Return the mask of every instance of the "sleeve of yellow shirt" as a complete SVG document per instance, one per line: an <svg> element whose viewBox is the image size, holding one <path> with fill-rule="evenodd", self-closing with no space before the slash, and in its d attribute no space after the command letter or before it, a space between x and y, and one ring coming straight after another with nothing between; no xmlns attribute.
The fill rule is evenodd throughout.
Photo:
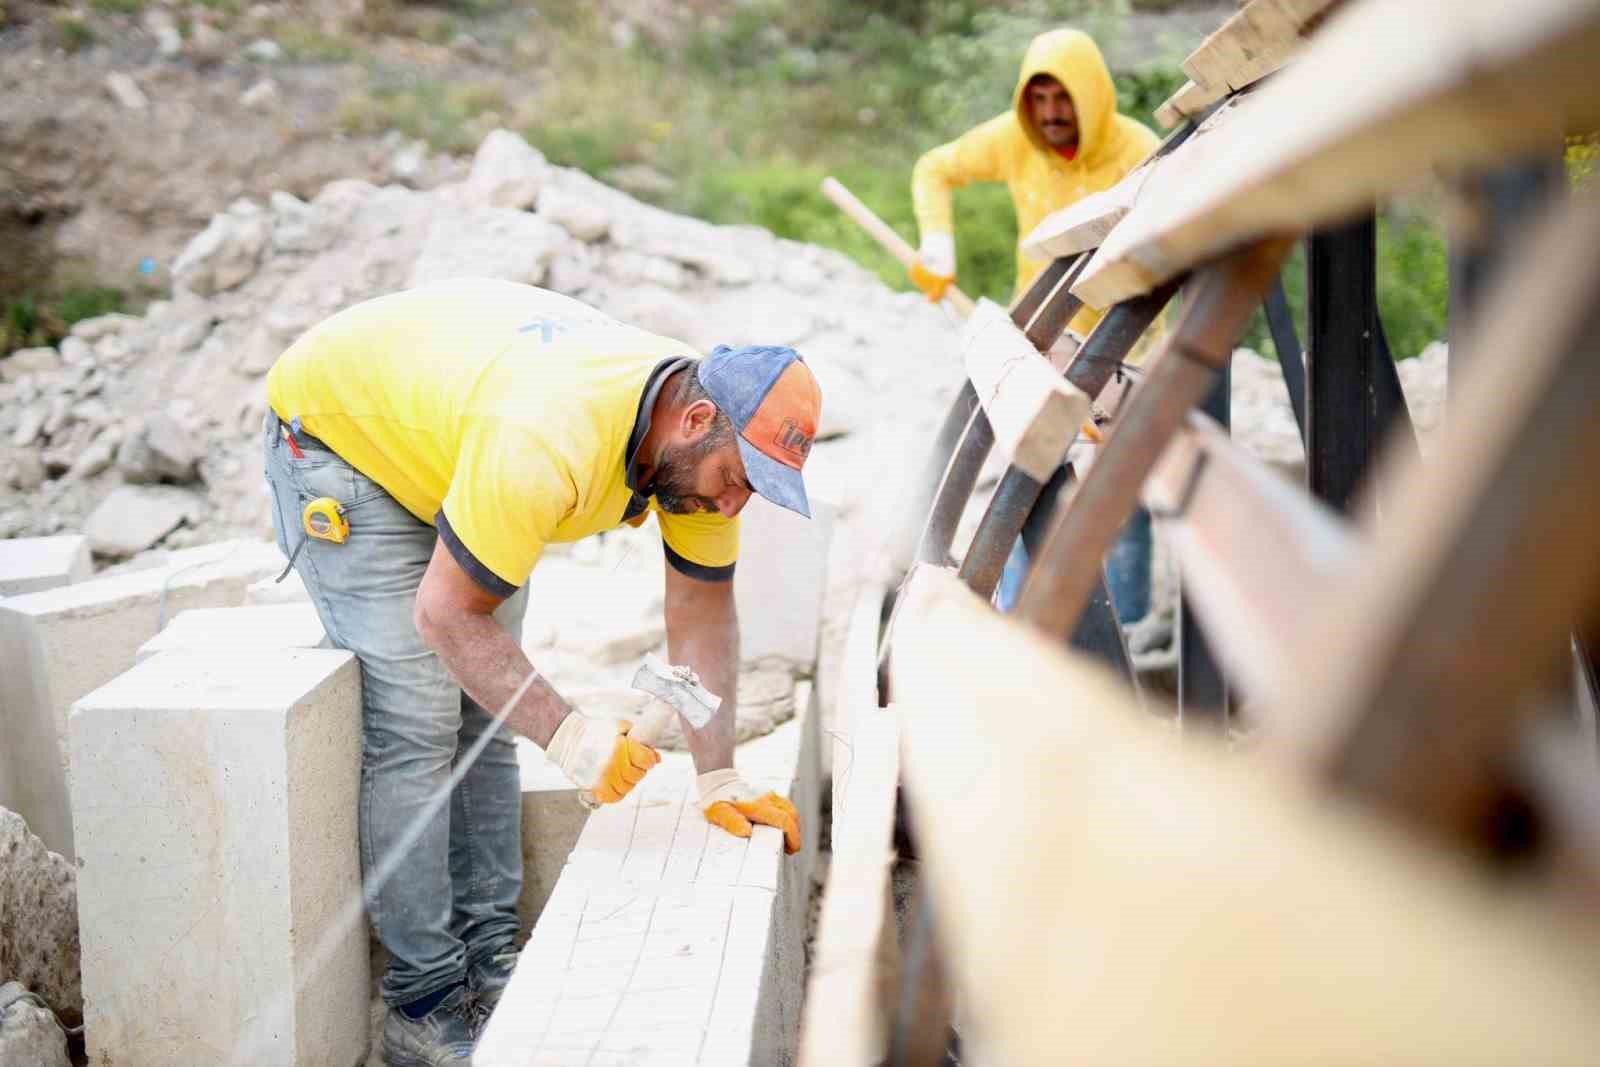
<svg viewBox="0 0 1600 1067"><path fill-rule="evenodd" d="M730 581L733 576L739 548L739 522L737 518L728 518L718 513L672 514L657 510L657 520L662 533L665 553L669 563L682 574L704 581Z"/></svg>
<svg viewBox="0 0 1600 1067"><path fill-rule="evenodd" d="M465 429L451 485L434 522L453 557L485 590L504 599L524 585L561 520L575 505L576 493L570 479L544 446L520 427L487 418Z"/></svg>
<svg viewBox="0 0 1600 1067"><path fill-rule="evenodd" d="M979 125L957 139L930 150L917 161L912 174L913 205L920 233L953 233L952 189L974 182L998 182L1008 180L1007 162L1014 133L1015 119L1009 112Z"/></svg>

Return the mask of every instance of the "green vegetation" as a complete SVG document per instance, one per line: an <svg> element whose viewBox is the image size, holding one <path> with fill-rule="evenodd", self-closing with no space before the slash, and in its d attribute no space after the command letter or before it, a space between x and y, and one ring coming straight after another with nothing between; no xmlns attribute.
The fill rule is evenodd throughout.
<svg viewBox="0 0 1600 1067"><path fill-rule="evenodd" d="M77 52L93 43L95 36L93 29L85 20L68 13L58 13L52 20L60 46L69 53Z"/></svg>
<svg viewBox="0 0 1600 1067"><path fill-rule="evenodd" d="M96 10L104 13L117 14L138 14L145 7L145 0L92 0L92 7Z"/></svg>
<svg viewBox="0 0 1600 1067"><path fill-rule="evenodd" d="M0 353L9 353L12 349L57 344L76 322L101 315L126 310L128 296L123 290L93 285L79 285L67 288L47 299L28 292L8 299L0 316Z"/></svg>

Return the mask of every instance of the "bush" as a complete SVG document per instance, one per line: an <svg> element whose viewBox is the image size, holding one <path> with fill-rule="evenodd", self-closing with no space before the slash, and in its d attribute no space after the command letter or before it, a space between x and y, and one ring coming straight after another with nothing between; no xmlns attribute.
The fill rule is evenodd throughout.
<svg viewBox="0 0 1600 1067"><path fill-rule="evenodd" d="M57 344L76 322L101 315L125 310L128 296L123 290L92 285L70 286L51 298L32 293L24 293L7 299L0 321L0 353L8 353L16 349Z"/></svg>

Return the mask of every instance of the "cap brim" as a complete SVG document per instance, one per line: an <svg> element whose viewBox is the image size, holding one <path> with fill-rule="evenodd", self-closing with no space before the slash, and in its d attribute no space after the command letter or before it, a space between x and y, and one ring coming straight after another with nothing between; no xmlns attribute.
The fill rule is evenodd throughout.
<svg viewBox="0 0 1600 1067"><path fill-rule="evenodd" d="M758 450L740 434L736 436L748 479L754 491L773 503L810 518L809 504L801 472L776 461Z"/></svg>

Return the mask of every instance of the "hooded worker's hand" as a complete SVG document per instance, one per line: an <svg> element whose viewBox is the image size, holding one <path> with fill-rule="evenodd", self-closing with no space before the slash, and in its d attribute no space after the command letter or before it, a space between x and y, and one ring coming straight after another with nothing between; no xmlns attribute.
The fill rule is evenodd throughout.
<svg viewBox="0 0 1600 1067"><path fill-rule="evenodd" d="M615 803L625 797L650 769L660 762L660 755L654 748L628 736L632 726L630 721L605 718L589 718L574 710L563 719L546 750L546 754L578 788L588 791L595 801L602 804Z"/></svg>
<svg viewBox="0 0 1600 1067"><path fill-rule="evenodd" d="M708 821L735 836L747 838L752 835L754 824L776 827L784 833L786 853L793 854L801 848L801 829L798 811L790 801L774 792L759 794L744 781L736 770L729 768L698 775L696 784L700 806Z"/></svg>
<svg viewBox="0 0 1600 1067"><path fill-rule="evenodd" d="M945 293L955 280L956 270L955 246L953 236L947 233L929 232L923 236L916 258L909 270L911 281L930 301L936 303L943 299Z"/></svg>

